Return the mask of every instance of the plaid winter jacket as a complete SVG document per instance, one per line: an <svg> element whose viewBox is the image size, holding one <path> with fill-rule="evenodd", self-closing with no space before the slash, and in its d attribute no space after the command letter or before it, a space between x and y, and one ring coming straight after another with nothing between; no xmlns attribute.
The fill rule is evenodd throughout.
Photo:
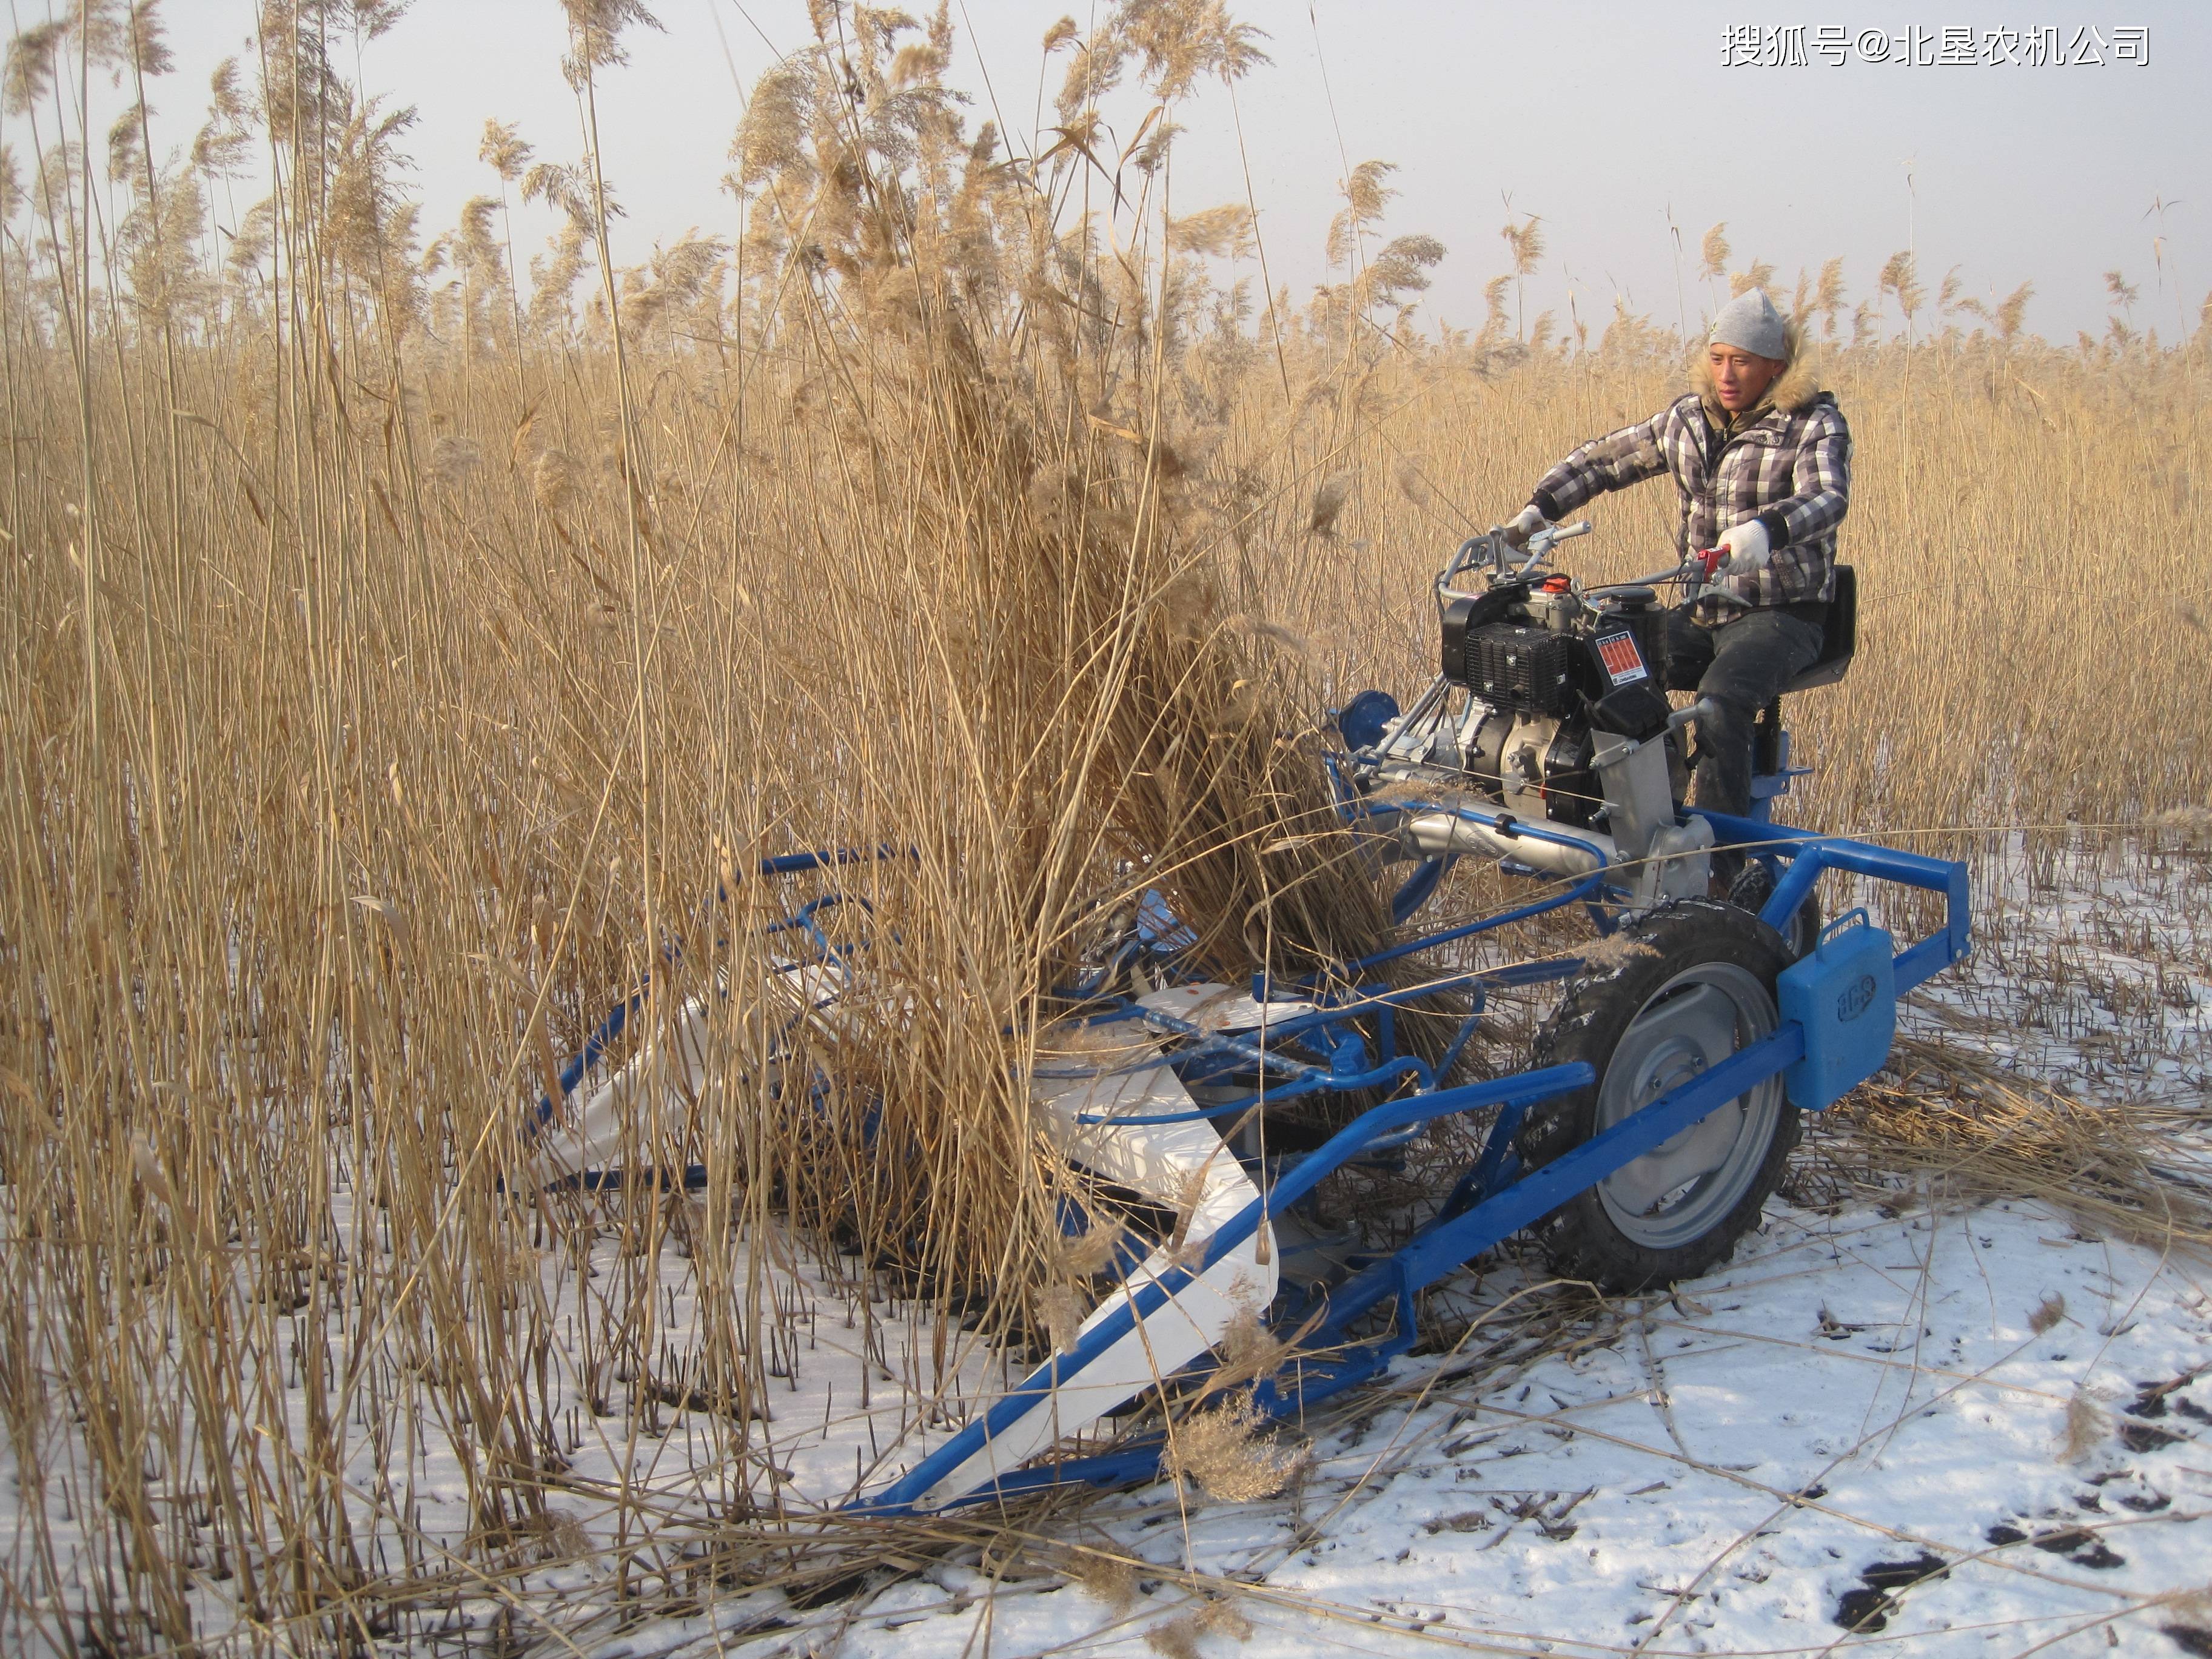
<svg viewBox="0 0 2212 1659"><path fill-rule="evenodd" d="M1592 498L1667 471L1676 483L1681 503L1677 548L1682 553L1713 546L1723 531L1756 517L1767 529L1772 556L1765 570L1717 577L1696 602L1695 615L1718 622L1747 609L1832 599L1837 527L1847 512L1851 443L1846 422L1832 394L1814 389L1808 366L1802 361L1777 380L1765 410L1727 437L1727 416L1708 391L1689 393L1653 418L1583 444L1543 477L1531 500L1547 520L1560 520Z"/></svg>

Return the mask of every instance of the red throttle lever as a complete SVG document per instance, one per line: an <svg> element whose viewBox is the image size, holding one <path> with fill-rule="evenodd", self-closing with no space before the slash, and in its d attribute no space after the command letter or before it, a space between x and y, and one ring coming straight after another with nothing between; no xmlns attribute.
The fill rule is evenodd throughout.
<svg viewBox="0 0 2212 1659"><path fill-rule="evenodd" d="M1717 569L1728 556L1727 549L1715 547L1698 550L1692 556L1701 563L1703 580L1711 581Z"/></svg>

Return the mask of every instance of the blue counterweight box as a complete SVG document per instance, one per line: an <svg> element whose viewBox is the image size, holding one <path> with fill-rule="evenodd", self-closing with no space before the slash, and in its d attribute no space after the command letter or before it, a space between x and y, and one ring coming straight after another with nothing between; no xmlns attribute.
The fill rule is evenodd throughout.
<svg viewBox="0 0 2212 1659"><path fill-rule="evenodd" d="M1824 930L1814 951L1781 973L1777 985L1781 1018L1799 1023L1804 1032L1805 1055L1784 1072L1785 1090L1791 1104L1806 1110L1823 1109L1881 1069L1889 1056L1897 1024L1892 934L1873 925L1863 907L1843 915Z"/></svg>

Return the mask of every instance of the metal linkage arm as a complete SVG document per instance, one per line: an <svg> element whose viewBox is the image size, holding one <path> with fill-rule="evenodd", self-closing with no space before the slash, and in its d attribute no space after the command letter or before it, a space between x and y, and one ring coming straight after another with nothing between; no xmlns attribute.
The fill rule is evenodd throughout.
<svg viewBox="0 0 2212 1659"><path fill-rule="evenodd" d="M1787 923L1809 894L1821 871L1833 868L1945 895L1946 927L1897 954L1894 981L1899 994L1917 987L1946 967L1963 959L1971 951L1971 896L1968 867L1962 862L1933 858L1843 837L1823 836L1785 827L1692 807L1713 825L1717 846L1751 847L1791 860L1761 912L1762 919L1779 929Z"/></svg>
<svg viewBox="0 0 2212 1659"><path fill-rule="evenodd" d="M1373 1142L1412 1125L1482 1107L1534 1102L1593 1083L1595 1073L1588 1065L1578 1062L1381 1104L1360 1116L1211 1236L1194 1260L1171 1267L1092 1328L1068 1352L1055 1354L990 1407L989 1410L879 1495L856 1506L857 1512L882 1515L906 1513L948 1473L963 1466L1032 1409L1048 1409L1052 1392L1115 1345L1252 1236L1268 1213L1282 1211ZM961 1499L965 1503L1001 1495L1008 1486L1003 1480Z"/></svg>

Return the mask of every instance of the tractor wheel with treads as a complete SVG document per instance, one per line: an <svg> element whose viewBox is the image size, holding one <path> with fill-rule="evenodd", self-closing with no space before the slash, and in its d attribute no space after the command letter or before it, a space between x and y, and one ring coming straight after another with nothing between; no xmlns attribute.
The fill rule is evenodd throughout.
<svg viewBox="0 0 2212 1659"><path fill-rule="evenodd" d="M1538 1067L1585 1060L1598 1073L1595 1085L1533 1107L1515 1142L1527 1170L1549 1164L1687 1080L1778 1029L1776 979L1790 957L1782 938L1753 915L1727 902L1689 899L1663 907L1623 927L1570 982L1567 994L1539 1032L1533 1057ZM1531 1228L1559 1273L1631 1293L1705 1273L1726 1261L1782 1179L1800 1127L1777 1074L1555 1209Z"/></svg>
<svg viewBox="0 0 2212 1659"><path fill-rule="evenodd" d="M1771 863L1755 857L1749 858L1733 882L1729 895L1729 902L1756 915L1762 912L1774 891L1778 878ZM1822 925L1822 915L1817 886L1808 892L1781 933L1790 961L1794 962L1810 953L1817 945Z"/></svg>

